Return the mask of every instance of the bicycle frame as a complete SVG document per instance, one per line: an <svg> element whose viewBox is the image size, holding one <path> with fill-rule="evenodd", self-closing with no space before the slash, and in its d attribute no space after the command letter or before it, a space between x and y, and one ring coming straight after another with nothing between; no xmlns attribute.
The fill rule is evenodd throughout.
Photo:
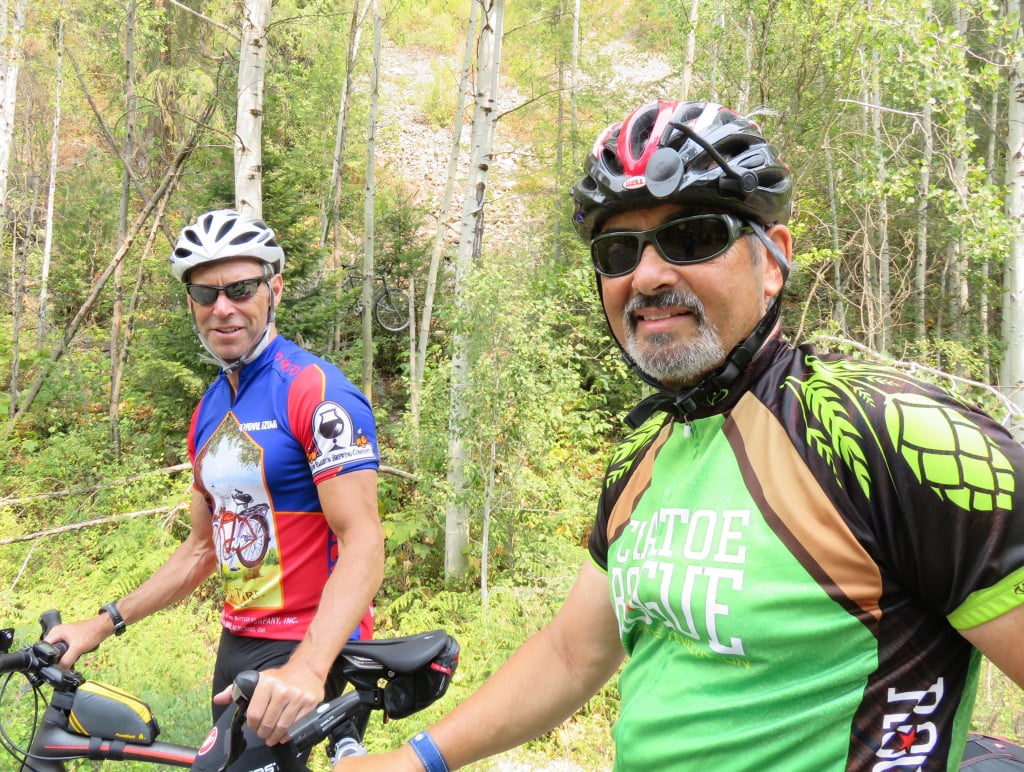
<svg viewBox="0 0 1024 772"><path fill-rule="evenodd" d="M260 677L256 671L244 671L234 680L235 711L224 714L199 749L155 740L159 730L147 705L123 691L83 678L78 672L61 670L56 664L68 647L62 641L52 644L42 640L10 653L14 629L0 630L0 675L23 672L38 696L42 685L53 689L28 750L14 746L4 734L0 749L19 761L20 772L65 772L67 762L77 759L104 761L135 761L207 772L231 766L244 747L245 712ZM340 756L362 751L362 742L372 711L379 710L393 718L402 718L430 704L444 695L458 662L459 643L441 629L412 636L347 643L339 656L343 674L353 689L322 704L289 727L290 742L269 748L279 772L308 772L303 760L314 746L327 740ZM47 612L40 618L44 633L61 620L58 612Z"/></svg>
<svg viewBox="0 0 1024 772"><path fill-rule="evenodd" d="M62 716L54 716L55 709L51 704L47 709L30 749L30 759L20 767L21 772L66 772L65 761L84 758L97 760L138 761L174 767L191 768L197 759L197 749L158 741L145 745L119 740L100 740L70 733L56 723L64 721Z"/></svg>

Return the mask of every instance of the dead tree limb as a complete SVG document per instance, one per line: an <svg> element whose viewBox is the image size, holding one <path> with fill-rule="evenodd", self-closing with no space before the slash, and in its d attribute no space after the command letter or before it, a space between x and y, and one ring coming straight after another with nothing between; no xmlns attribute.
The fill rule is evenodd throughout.
<svg viewBox="0 0 1024 772"><path fill-rule="evenodd" d="M105 285L116 268L124 259L147 220L161 201L172 193L185 162L197 146L199 138L215 107L215 101L211 99L189 138L171 163L152 198L148 200L135 219L124 240L103 272L94 282L89 294L80 309L66 329L63 341L57 346L43 365L39 374L0 435L0 442L9 438L15 426L28 410L41 389L56 362L65 354L82 324L96 304Z"/></svg>

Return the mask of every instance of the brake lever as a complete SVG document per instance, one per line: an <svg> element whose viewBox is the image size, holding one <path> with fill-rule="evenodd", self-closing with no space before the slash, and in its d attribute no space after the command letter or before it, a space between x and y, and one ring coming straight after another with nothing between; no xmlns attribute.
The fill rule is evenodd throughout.
<svg viewBox="0 0 1024 772"><path fill-rule="evenodd" d="M246 713L259 679L259 672L247 669L237 675L232 686L232 698L237 705L231 721L224 762L217 772L224 772L239 758L246 746L243 730L246 720ZM297 756L294 745L290 741L269 746L280 772L311 772Z"/></svg>
<svg viewBox="0 0 1024 772"><path fill-rule="evenodd" d="M246 745L243 732L248 707L259 678L259 672L251 670L247 670L238 674L234 680L232 687L232 698L236 705L231 721L226 746L225 759L217 771L223 772L237 760L245 749Z"/></svg>

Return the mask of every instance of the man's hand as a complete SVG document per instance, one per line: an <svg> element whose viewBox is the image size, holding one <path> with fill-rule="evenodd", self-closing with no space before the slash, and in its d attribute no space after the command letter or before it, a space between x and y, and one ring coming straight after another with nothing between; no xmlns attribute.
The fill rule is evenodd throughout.
<svg viewBox="0 0 1024 772"><path fill-rule="evenodd" d="M297 720L324 700L324 684L319 676L301 663L288 662L283 667L261 671L258 683L247 710L247 725L270 746L290 740L287 729ZM215 704L229 704L232 700L231 696L232 686L228 687L214 697Z"/></svg>
<svg viewBox="0 0 1024 772"><path fill-rule="evenodd" d="M68 644L68 649L59 662L60 667L70 669L81 656L96 649L105 639L113 633L113 622L105 612L94 617L76 622L58 625L50 630L43 639L53 644L58 641L63 641Z"/></svg>

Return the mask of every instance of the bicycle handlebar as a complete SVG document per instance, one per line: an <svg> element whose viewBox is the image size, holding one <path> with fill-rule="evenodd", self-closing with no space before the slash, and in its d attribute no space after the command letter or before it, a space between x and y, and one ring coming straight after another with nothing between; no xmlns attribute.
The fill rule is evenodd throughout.
<svg viewBox="0 0 1024 772"><path fill-rule="evenodd" d="M459 643L442 629L410 636L346 643L339 659L340 670L354 689L321 704L289 726L290 741L268 747L281 772L308 772L303 759L315 745L328 738L338 756L355 755L365 751L361 743L371 711L383 711L385 719L406 717L439 699L446 691L459 660ZM102 741L94 754L90 743L88 758L154 761L156 749L176 766L198 765L205 751L139 738L139 742L104 742L105 733L93 737L80 726L69 734L68 719L80 687L90 682L74 670L64 670L57 665L69 646L63 641L51 643L41 639L11 652L15 630L0 629L0 675L23 673L34 690L48 684L55 692L47 701L47 717L43 731L65 743L60 756L46 755L46 741L38 739L31 752L42 752L42 769L63 769L47 759L86 758L81 754L67 755L69 742L80 736ZM218 751L207 755L202 769L214 769L225 757L224 770L245 748L246 710L258 684L259 673L245 670L233 682L232 696L236 704L228 732L222 731ZM102 700L89 700L82 706L87 712L78 719L102 717L103 733L121 716L108 713L110 703ZM58 611L48 611L39 617L44 636L62 621ZM13 757L17 751L2 745ZM83 726L95 726L83 720Z"/></svg>

